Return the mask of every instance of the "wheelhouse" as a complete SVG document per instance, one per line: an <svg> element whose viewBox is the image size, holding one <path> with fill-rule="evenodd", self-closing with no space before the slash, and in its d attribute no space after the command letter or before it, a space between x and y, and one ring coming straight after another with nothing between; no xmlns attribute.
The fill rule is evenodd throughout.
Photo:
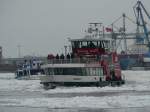
<svg viewBox="0 0 150 112"><path fill-rule="evenodd" d="M97 38L93 39L88 39L84 38L82 39L74 39L70 40L71 42L73 53L77 55L77 56L90 55L101 55L106 54L109 50L110 52L112 47L111 46L112 40L108 38L96 39Z"/></svg>

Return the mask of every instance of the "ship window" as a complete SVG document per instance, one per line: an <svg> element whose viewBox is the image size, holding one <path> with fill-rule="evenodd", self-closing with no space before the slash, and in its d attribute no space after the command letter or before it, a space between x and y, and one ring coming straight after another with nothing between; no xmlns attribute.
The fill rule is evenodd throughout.
<svg viewBox="0 0 150 112"><path fill-rule="evenodd" d="M102 41L101 44L102 48L104 48L108 49L110 46L110 41ZM99 46L100 46L100 45L99 44Z"/></svg>
<svg viewBox="0 0 150 112"><path fill-rule="evenodd" d="M74 48L79 48L79 46L80 42L78 41L74 41Z"/></svg>
<svg viewBox="0 0 150 112"><path fill-rule="evenodd" d="M97 42L96 41L92 43L95 45L92 47L97 48Z"/></svg>
<svg viewBox="0 0 150 112"><path fill-rule="evenodd" d="M74 42L71 42L72 48L76 47L75 46Z"/></svg>
<svg viewBox="0 0 150 112"><path fill-rule="evenodd" d="M85 75L86 73L85 69L83 68L55 68L54 70L54 74L57 75Z"/></svg>
<svg viewBox="0 0 150 112"><path fill-rule="evenodd" d="M108 48L108 41L106 41L105 44L106 46L104 47Z"/></svg>
<svg viewBox="0 0 150 112"><path fill-rule="evenodd" d="M98 41L97 43L98 45L97 46L98 48L102 48L102 44L101 41Z"/></svg>
<svg viewBox="0 0 150 112"><path fill-rule="evenodd" d="M82 42L82 48L87 48L88 42Z"/></svg>
<svg viewBox="0 0 150 112"><path fill-rule="evenodd" d="M107 42L103 41L103 48L106 48L106 43Z"/></svg>
<svg viewBox="0 0 150 112"><path fill-rule="evenodd" d="M95 48L97 43L95 42L90 41L89 43L88 41L88 48Z"/></svg>
<svg viewBox="0 0 150 112"><path fill-rule="evenodd" d="M103 74L103 69L101 68L97 68L97 75L102 76Z"/></svg>
<svg viewBox="0 0 150 112"><path fill-rule="evenodd" d="M79 44L79 48L82 48L82 42L80 40Z"/></svg>
<svg viewBox="0 0 150 112"><path fill-rule="evenodd" d="M83 75L82 70L81 68L64 68L63 71L63 75Z"/></svg>
<svg viewBox="0 0 150 112"><path fill-rule="evenodd" d="M86 68L86 74L89 75L96 75L100 76L103 75L103 71L102 68L96 67L98 68L92 67L88 67L90 68Z"/></svg>
<svg viewBox="0 0 150 112"><path fill-rule="evenodd" d="M91 75L96 75L96 68L91 68Z"/></svg>
<svg viewBox="0 0 150 112"><path fill-rule="evenodd" d="M48 75L48 69L44 69L45 74Z"/></svg>
<svg viewBox="0 0 150 112"><path fill-rule="evenodd" d="M52 74L57 75L72 75L85 76L92 75L96 75L100 76L103 75L103 69L99 67L95 68L96 67L89 67L87 68L56 68L52 69L52 68L47 69L48 75L54 75Z"/></svg>
<svg viewBox="0 0 150 112"><path fill-rule="evenodd" d="M100 47L103 48L103 43L104 42L100 41Z"/></svg>
<svg viewBox="0 0 150 112"><path fill-rule="evenodd" d="M46 74L51 75L55 74L53 73L53 69L52 68L48 68L47 70L46 68L46 72L45 70Z"/></svg>
<svg viewBox="0 0 150 112"><path fill-rule="evenodd" d="M63 68L55 68L54 70L54 74L57 75L63 75Z"/></svg>

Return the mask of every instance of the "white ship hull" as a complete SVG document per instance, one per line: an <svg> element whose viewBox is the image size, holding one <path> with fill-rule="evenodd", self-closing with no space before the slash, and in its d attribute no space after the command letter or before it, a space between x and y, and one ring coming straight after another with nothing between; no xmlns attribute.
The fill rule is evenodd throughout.
<svg viewBox="0 0 150 112"><path fill-rule="evenodd" d="M104 77L96 76L82 76L68 75L44 75L46 76L42 75L44 76L40 76L41 83L46 83L46 82L51 83L55 83L59 82L57 83L62 82L77 82L75 83L80 82L99 82L101 77L101 81L104 81Z"/></svg>
<svg viewBox="0 0 150 112"><path fill-rule="evenodd" d="M40 77L44 76L42 75L27 75L29 76L25 76L17 77L17 79L22 80L40 80Z"/></svg>

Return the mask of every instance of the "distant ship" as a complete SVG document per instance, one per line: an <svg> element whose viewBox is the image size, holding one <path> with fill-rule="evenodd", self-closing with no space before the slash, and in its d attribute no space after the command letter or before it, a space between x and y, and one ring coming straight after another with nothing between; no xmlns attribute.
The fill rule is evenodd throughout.
<svg viewBox="0 0 150 112"><path fill-rule="evenodd" d="M148 17L148 20L150 20L150 16L148 12L145 8L142 2L138 0L136 4L134 5L133 10L134 8L134 12L136 19L136 26L137 24L136 33L136 41L134 46L131 52L121 53L119 57L120 61L120 62L122 69L126 69L139 70L150 70L150 38L149 36L150 32L145 21L146 20L144 14Z"/></svg>
<svg viewBox="0 0 150 112"><path fill-rule="evenodd" d="M39 76L43 75L44 73L44 71L41 67L42 63L43 65L42 61L38 60L31 60L29 61L25 60L23 64L18 65L18 68L15 74L15 78L17 79L26 80L39 80Z"/></svg>

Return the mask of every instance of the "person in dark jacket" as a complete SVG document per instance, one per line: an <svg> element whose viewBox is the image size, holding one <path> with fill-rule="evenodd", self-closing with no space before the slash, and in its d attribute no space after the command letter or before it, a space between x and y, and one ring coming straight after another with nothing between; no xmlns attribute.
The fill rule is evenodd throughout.
<svg viewBox="0 0 150 112"><path fill-rule="evenodd" d="M71 57L69 53L67 55L67 59L71 59L69 58Z"/></svg>
<svg viewBox="0 0 150 112"><path fill-rule="evenodd" d="M74 54L72 52L70 57L71 57L72 60L74 58Z"/></svg>
<svg viewBox="0 0 150 112"><path fill-rule="evenodd" d="M64 59L64 54L61 54L60 59Z"/></svg>
<svg viewBox="0 0 150 112"><path fill-rule="evenodd" d="M59 59L59 55L57 53L56 58L57 59Z"/></svg>

